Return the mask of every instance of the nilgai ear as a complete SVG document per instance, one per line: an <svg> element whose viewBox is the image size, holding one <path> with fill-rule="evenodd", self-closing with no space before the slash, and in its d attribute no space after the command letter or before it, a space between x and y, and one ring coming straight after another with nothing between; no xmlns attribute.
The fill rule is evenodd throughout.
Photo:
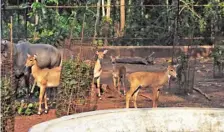
<svg viewBox="0 0 224 132"><path fill-rule="evenodd" d="M175 68L179 66L179 64L178 64L172 66Z"/></svg>
<svg viewBox="0 0 224 132"><path fill-rule="evenodd" d="M97 56L99 53L97 50L96 52Z"/></svg>
<svg viewBox="0 0 224 132"><path fill-rule="evenodd" d="M35 60L37 57L36 53L34 56Z"/></svg>
<svg viewBox="0 0 224 132"><path fill-rule="evenodd" d="M1 40L1 45L6 45L6 40Z"/></svg>
<svg viewBox="0 0 224 132"><path fill-rule="evenodd" d="M105 50L104 49L103 54L105 54L109 51L107 50Z"/></svg>
<svg viewBox="0 0 224 132"><path fill-rule="evenodd" d="M172 59L166 59L166 62L171 63L172 61Z"/></svg>
<svg viewBox="0 0 224 132"><path fill-rule="evenodd" d="M27 53L27 57L30 57L31 55Z"/></svg>

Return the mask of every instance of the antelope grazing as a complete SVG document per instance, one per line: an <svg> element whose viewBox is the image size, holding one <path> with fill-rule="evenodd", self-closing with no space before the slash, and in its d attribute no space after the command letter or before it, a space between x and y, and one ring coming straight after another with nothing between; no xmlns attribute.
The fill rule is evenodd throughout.
<svg viewBox="0 0 224 132"><path fill-rule="evenodd" d="M123 66L118 66L116 62L116 58L112 56L110 56L113 69L112 74L113 82L115 90L116 89L118 89L119 94L120 92L120 87L122 84L123 90L124 96L126 92L125 87L126 70L125 66L121 65Z"/></svg>
<svg viewBox="0 0 224 132"><path fill-rule="evenodd" d="M177 74L174 66L169 65L164 71L150 72L136 72L129 75L128 80L130 83L130 90L127 92L126 97L126 108L129 108L129 102L131 97L134 96L134 107L137 108L136 99L137 101L137 95L141 87L151 87L152 89L152 93L153 97L152 99L153 103L153 107L157 107L157 102L159 98L159 92L162 87L168 82L170 77L172 76L176 78Z"/></svg>
<svg viewBox="0 0 224 132"><path fill-rule="evenodd" d="M100 85L100 78L102 71L102 61L104 57L104 55L109 51L107 50L102 51L104 52L100 52L96 51L96 53L98 57L95 63L94 70L94 79L93 80L95 85L95 81L96 82L96 86L98 94L98 96L101 100Z"/></svg>
<svg viewBox="0 0 224 132"><path fill-rule="evenodd" d="M25 66L27 67L25 68L31 67L32 71L32 76L33 74L34 79L37 83L37 86L40 87L39 102L38 114L40 115L42 111L41 105L42 103L43 98L44 98L45 108L45 113L48 113L47 97L46 90L47 87L51 88L52 87L57 87L59 85L60 81L61 67L57 67L50 69L46 68L42 69L38 67L38 63L36 59L37 57L36 55L30 56L32 55L27 54L27 58Z"/></svg>

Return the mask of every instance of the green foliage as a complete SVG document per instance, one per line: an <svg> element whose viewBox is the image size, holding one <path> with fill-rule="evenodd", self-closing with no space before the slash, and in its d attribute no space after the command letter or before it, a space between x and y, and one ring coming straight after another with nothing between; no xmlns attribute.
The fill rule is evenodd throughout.
<svg viewBox="0 0 224 132"><path fill-rule="evenodd" d="M222 77L224 76L223 72L224 66L224 50L223 43L222 43L218 45L215 45L214 49L213 50L211 55L213 58L213 76L214 78L218 77Z"/></svg>
<svg viewBox="0 0 224 132"><path fill-rule="evenodd" d="M215 34L214 33L215 26L217 31L215 31L217 35L222 35L224 17L224 2L189 0L180 0L179 12L177 14L177 8L174 1L166 3L166 1L143 1L145 2L131 0L126 1L127 5L125 14L126 18L124 33L123 38L108 39L109 44L120 45L172 45L176 34L181 38L192 37L203 37L207 39L191 43L193 44L206 44L211 43L212 39L208 38ZM90 7L97 4L98 0L84 1L46 0L43 2L32 2L32 9L28 11L29 18L27 22L27 36L35 39L30 40L35 43L37 42L55 44L58 40L62 40L71 35L74 39L81 36L83 24L84 37L86 38L94 36L95 31L95 27L97 7ZM120 8L111 6L111 18L107 18L106 16L102 16L100 7L99 23L96 26L96 41L101 37L114 38L116 35L116 31L114 30L115 24L120 22ZM2 26L4 30L2 30L3 38L9 38L9 29L7 26L10 22L9 16L13 13L14 37L17 38L25 38L25 22L24 11L19 12L7 11L3 16ZM46 8L46 6L76 6L79 8ZM22 3L19 7L24 9L29 5L26 3ZM35 16L38 15L38 24L35 24ZM95 45L105 45L100 42L94 42ZM163 5L161 6L145 6L141 4L154 5ZM202 6L194 6L196 5L204 5ZM179 22L176 24L177 18ZM82 8L77 6L82 5ZM90 38L89 42L92 42ZM21 14L17 15L17 13Z"/></svg>
<svg viewBox="0 0 224 132"><path fill-rule="evenodd" d="M191 92L191 88L193 85L192 80L193 82L192 77L192 72L190 64L189 56L184 53L181 53L180 57L179 58L179 66L177 68L177 80L179 87L179 94L186 94L190 92Z"/></svg>
<svg viewBox="0 0 224 132"><path fill-rule="evenodd" d="M27 116L32 115L36 113L37 113L38 107L38 103L37 102L33 103L25 103L24 100L21 100L21 102L16 101L15 104L16 109L18 114L21 115L29 115Z"/></svg>
<svg viewBox="0 0 224 132"><path fill-rule="evenodd" d="M12 87L11 78L6 76L1 76L0 88L1 92L1 122L2 126L1 130L4 131L8 130L13 131L14 126L13 125L15 112L14 105L14 92L15 92ZM10 121L13 124L9 124Z"/></svg>
<svg viewBox="0 0 224 132"><path fill-rule="evenodd" d="M181 87L182 83L184 83L183 78L182 80L182 75L185 71L186 72L188 64L188 56L183 53L180 55L179 65L180 64L177 69L177 76L178 82Z"/></svg>
<svg viewBox="0 0 224 132"><path fill-rule="evenodd" d="M13 115L13 105L14 105L12 100L13 100L14 91L11 87L11 82L10 78L2 76L1 79L1 102L2 100L1 107L3 115L4 116L10 115L10 117L12 113Z"/></svg>
<svg viewBox="0 0 224 132"><path fill-rule="evenodd" d="M99 39L100 40L93 40L93 45L98 47L99 46L103 46L103 40Z"/></svg>
<svg viewBox="0 0 224 132"><path fill-rule="evenodd" d="M78 60L72 61L74 60L69 60L64 62L63 63L63 68L61 76L61 87L58 88L57 106L56 107L57 111L57 115L61 116L62 115L69 113L74 113L71 109L71 105L75 102L83 103L81 104L82 106L84 102L85 103L87 97L88 97L90 89L92 79L93 75L93 67L88 65L85 63Z"/></svg>
<svg viewBox="0 0 224 132"><path fill-rule="evenodd" d="M76 12L72 11L73 12L69 13L65 11L61 13L60 13L54 9L52 9L46 8L46 5L42 3L34 2L32 5L32 12L29 13L30 18L31 17L35 17L35 15L37 15L39 20L37 25L31 24L29 24L29 27L34 30L32 32L31 30L32 36L36 36L37 37L33 40L31 41L35 42L39 42L51 44L55 44L58 40L62 40L67 37L69 36L69 34L71 31L72 30L74 36L77 36L79 32L81 32L80 27L81 25L77 23L76 16Z"/></svg>
<svg viewBox="0 0 224 132"><path fill-rule="evenodd" d="M216 45L213 50L211 55L214 59L214 64L217 65L220 63L219 61L224 59L224 50L223 46L219 45Z"/></svg>

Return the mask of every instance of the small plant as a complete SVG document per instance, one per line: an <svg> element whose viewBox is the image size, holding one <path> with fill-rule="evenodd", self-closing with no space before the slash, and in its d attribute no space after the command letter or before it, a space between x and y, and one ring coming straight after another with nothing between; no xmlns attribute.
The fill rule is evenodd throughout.
<svg viewBox="0 0 224 132"><path fill-rule="evenodd" d="M77 59L75 60L70 60L63 62L63 68L61 76L61 85L58 89L57 105L56 107L58 116L61 116L65 114L76 113L71 109L72 107L72 103L78 103L85 104L86 100L87 102L86 98L88 97L91 86L92 79L93 75L93 67L88 65L85 63Z"/></svg>
<svg viewBox="0 0 224 132"><path fill-rule="evenodd" d="M217 64L217 61L222 58L224 59L223 57L224 53L224 49L221 48L221 46L215 46L215 47L211 55L214 59L214 63Z"/></svg>
<svg viewBox="0 0 224 132"><path fill-rule="evenodd" d="M32 115L36 113L37 113L38 103L25 103L24 100L21 100L19 103L18 100L15 104L17 112L19 115Z"/></svg>
<svg viewBox="0 0 224 132"><path fill-rule="evenodd" d="M222 48L222 47L218 45L217 47L216 45L211 55L213 58L213 77L221 77L223 76L224 62L224 56L223 58L224 54L224 48Z"/></svg>
<svg viewBox="0 0 224 132"><path fill-rule="evenodd" d="M190 90L192 79L191 81L192 77L191 79L192 75L191 68L189 67L189 63L190 63L187 55L183 53L182 53L179 58L179 64L180 64L177 68L177 81L179 86L179 90L181 90L178 92L185 94L191 92L191 90Z"/></svg>
<svg viewBox="0 0 224 132"><path fill-rule="evenodd" d="M1 117L2 115L1 122L2 126L1 131L13 131L14 129L13 122L14 124L14 117L15 113L14 104L14 94L15 92L13 88L12 87L11 77L3 76L1 78L0 88L1 86Z"/></svg>

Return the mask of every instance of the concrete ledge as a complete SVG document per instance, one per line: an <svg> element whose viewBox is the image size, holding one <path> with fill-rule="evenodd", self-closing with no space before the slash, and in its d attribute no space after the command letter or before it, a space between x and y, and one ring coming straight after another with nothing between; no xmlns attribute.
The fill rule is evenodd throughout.
<svg viewBox="0 0 224 132"><path fill-rule="evenodd" d="M106 58L109 58L110 55L114 55L117 56L119 55L123 57L146 57L152 53L153 52L155 52L154 56L157 58L171 57L173 53L173 46L105 46L103 47L99 47L99 51L100 50L108 49L108 53L106 54ZM190 53L191 56L195 56L200 57L200 56L207 57L211 52L214 47L209 45L205 46L190 46L188 50L188 46L175 46L175 51L176 55L180 54L181 53ZM91 59L94 57L95 53L94 48L90 46L83 46L82 49L81 57L82 57L85 59ZM65 52L64 57L67 58L68 58L73 55L74 56L76 56L80 51L80 46L76 45L74 45L69 48L66 49L68 50L63 52Z"/></svg>
<svg viewBox="0 0 224 132"><path fill-rule="evenodd" d="M147 109L127 109L105 110L89 112L67 116L41 123L32 127L29 131L32 132L116 132L148 132L154 131L163 132L178 131L203 132L207 131L216 132L220 132L224 130L224 109L195 108L185 108L167 108Z"/></svg>

